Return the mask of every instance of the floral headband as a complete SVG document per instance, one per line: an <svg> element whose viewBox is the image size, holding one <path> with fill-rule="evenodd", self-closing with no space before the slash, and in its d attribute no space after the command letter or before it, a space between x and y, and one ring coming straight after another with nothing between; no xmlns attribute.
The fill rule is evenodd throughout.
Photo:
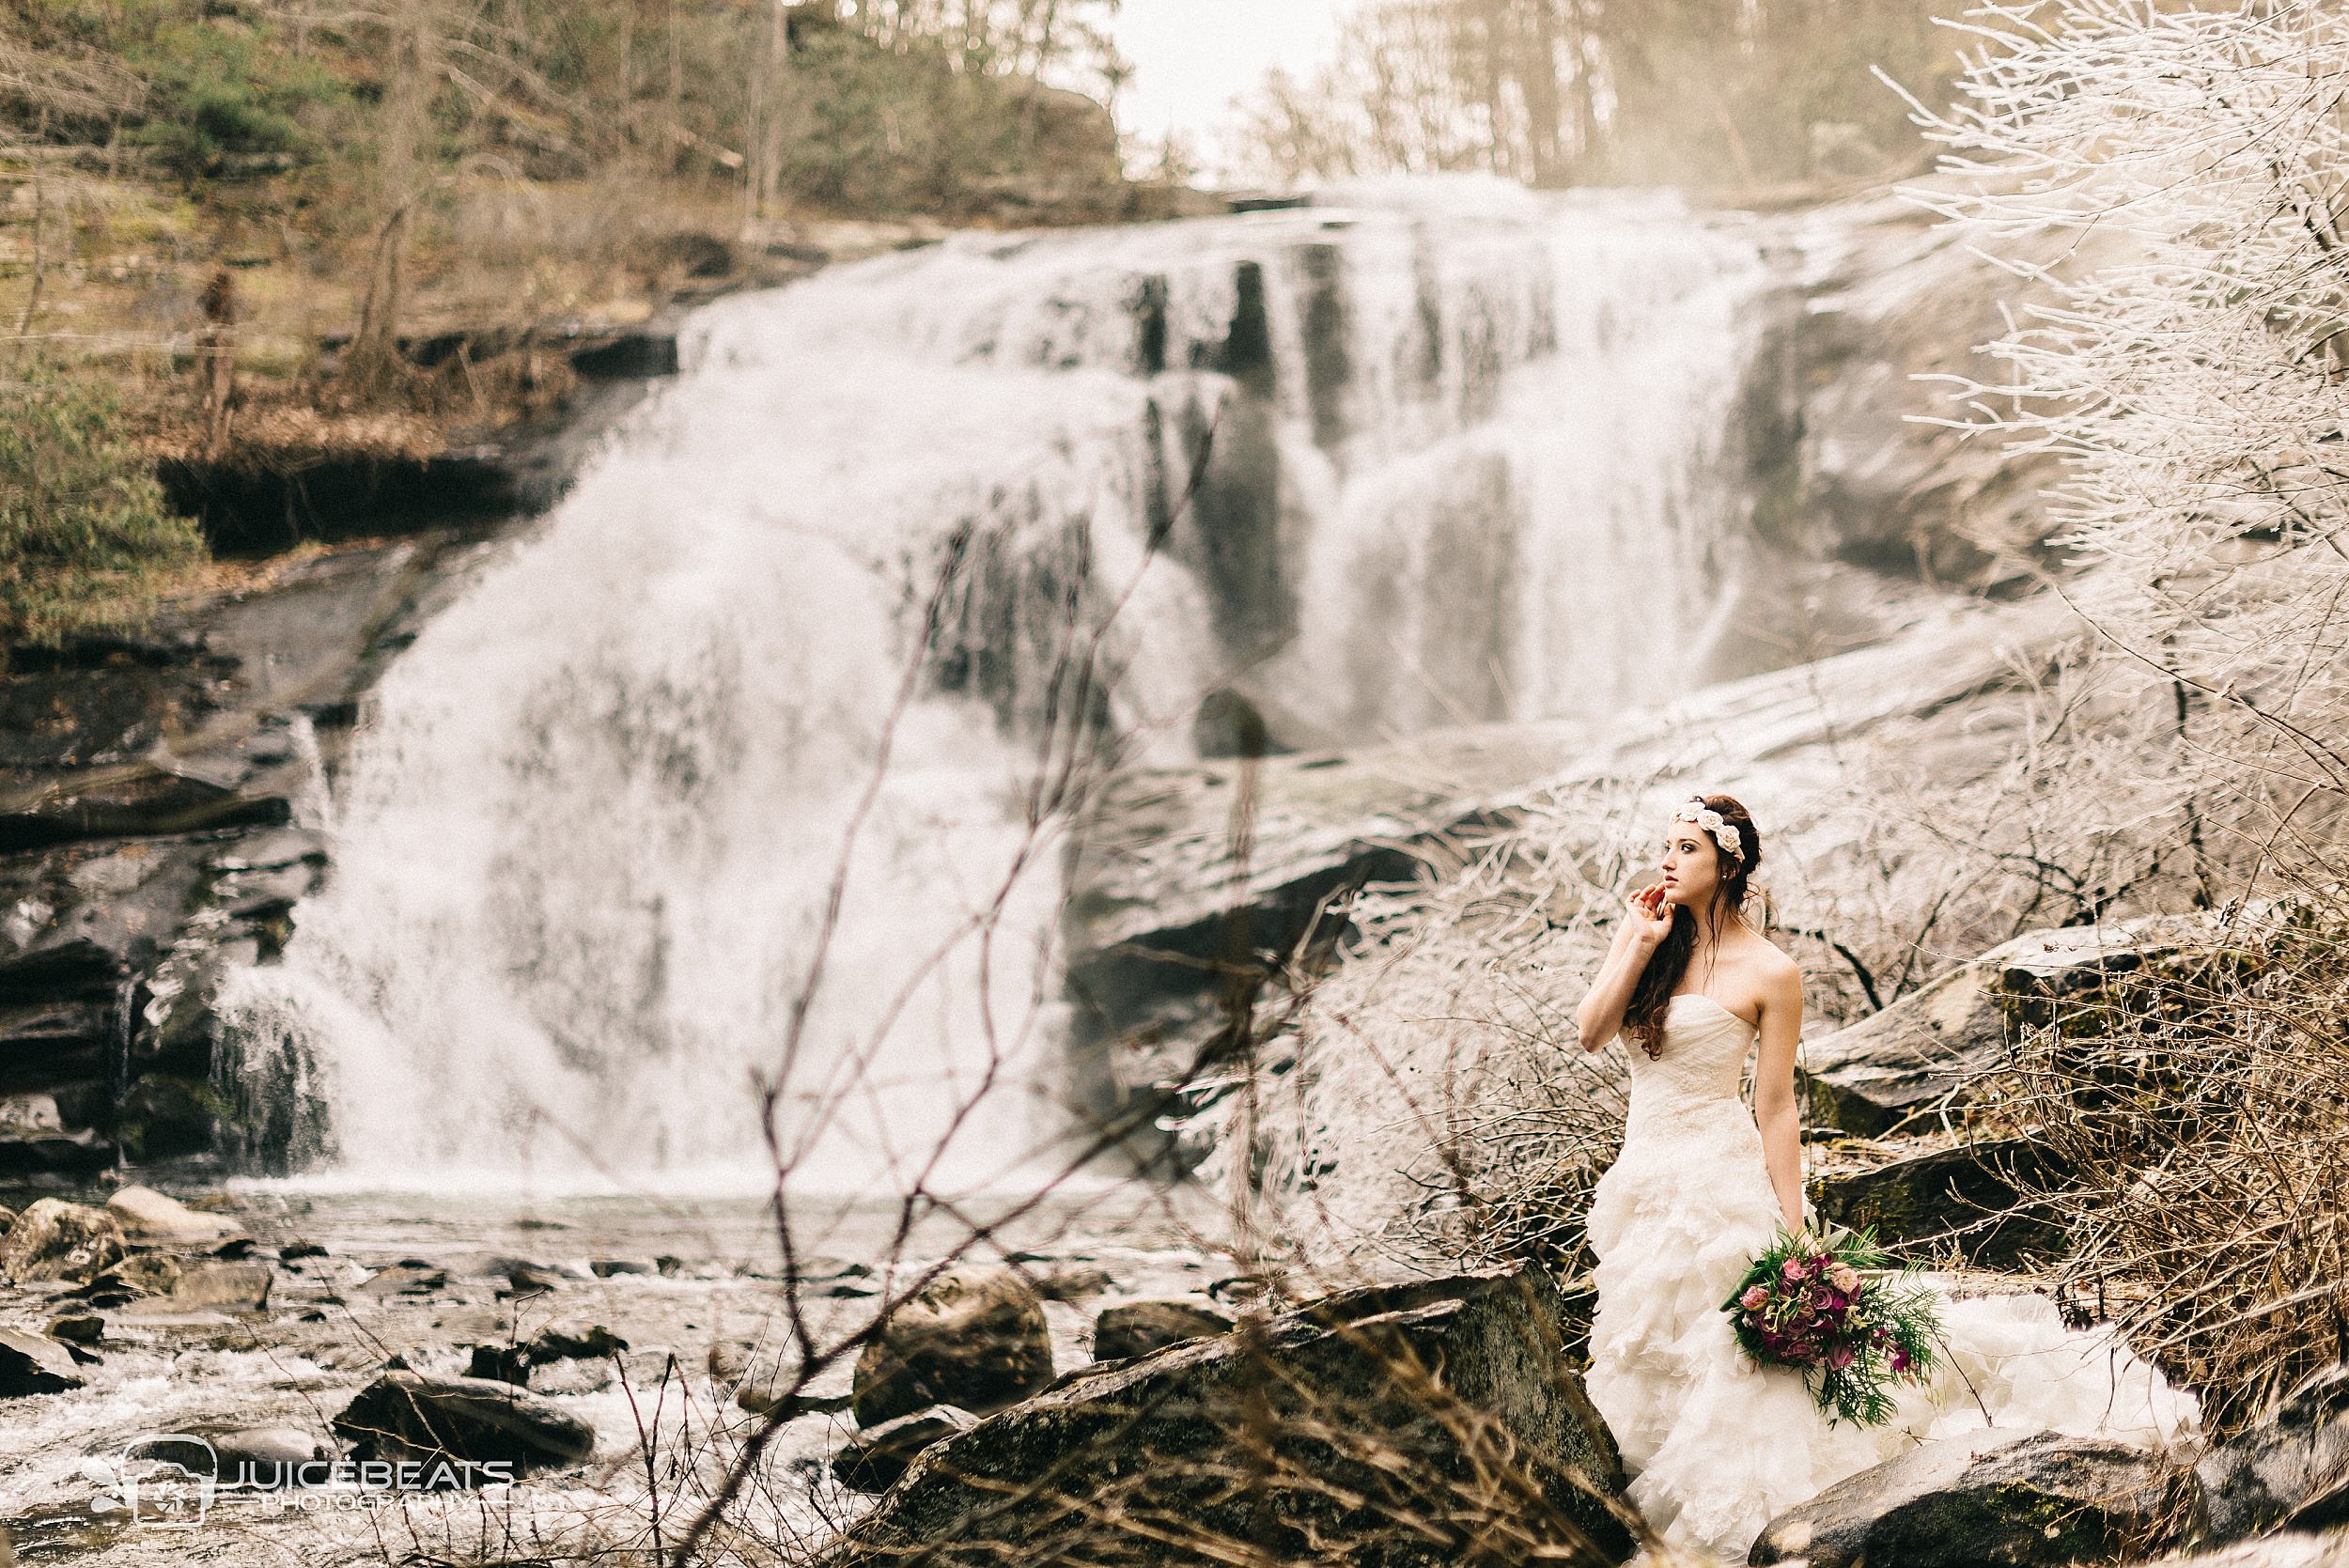
<svg viewBox="0 0 2349 1568"><path fill-rule="evenodd" d="M1705 805L1703 797L1697 796L1677 811L1673 821L1693 823L1710 835L1722 851L1741 864L1744 858L1741 837L1737 830L1718 812Z"/></svg>

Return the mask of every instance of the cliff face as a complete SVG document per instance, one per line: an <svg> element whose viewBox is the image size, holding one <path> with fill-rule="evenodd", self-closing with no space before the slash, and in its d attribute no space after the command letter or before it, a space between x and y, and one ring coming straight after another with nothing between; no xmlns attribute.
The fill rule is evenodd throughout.
<svg viewBox="0 0 2349 1568"><path fill-rule="evenodd" d="M1974 754L1999 744L1995 723L1967 739L1966 713L1994 704L2016 657L2029 661L2064 634L2061 606L2032 600L1994 615L1963 611L1969 600L2030 600L2036 573L2061 564L2047 545L2046 489L2061 475L2048 458L2016 458L1936 421L1965 416L1937 376L1995 380L1998 367L1975 351L2030 308L2031 286L1916 207L1888 195L1765 221L1781 284L1755 303L1767 317L1735 403L1728 451L1747 497L1749 530L1718 614L1726 627L1707 665L1744 677L1610 722L1504 722L1442 730L1393 744L1135 772L1108 792L1077 853L1067 921L1081 1080L1105 1111L1167 1071L1221 1022L1201 966L1229 949L1285 952L1313 926L1329 941L1344 931L1343 893L1366 882L1408 879L1445 833L1501 820L1529 788L1573 782L1643 784L1663 797L1702 783L1801 813L1802 781L1822 748L1894 722L1935 715L1931 743ZM1244 785L1252 793L1248 863L1233 864L1234 800ZM2021 245L2026 259L2053 268L2078 260Z"/></svg>
<svg viewBox="0 0 2349 1568"><path fill-rule="evenodd" d="M1911 203L1889 196L1810 212L1793 226L1804 255L1798 305L1787 312L1748 392L1757 535L1783 548L1937 587L2008 595L2027 589L2031 571L2051 561L2044 489L2058 478L2058 466L2045 456L2016 458L1942 422L1969 418L1956 380L1999 381L2002 365L1978 351L2030 310L2036 291L2026 277L1988 260L1988 254L2061 271L2082 263L2075 240L1993 240L1947 225Z"/></svg>

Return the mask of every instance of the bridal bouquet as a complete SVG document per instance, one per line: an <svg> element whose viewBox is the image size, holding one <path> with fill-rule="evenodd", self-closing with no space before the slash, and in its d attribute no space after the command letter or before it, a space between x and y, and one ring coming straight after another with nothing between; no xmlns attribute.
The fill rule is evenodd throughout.
<svg viewBox="0 0 2349 1568"><path fill-rule="evenodd" d="M1940 1330L1935 1296L1929 1289L1906 1285L1916 1267L1900 1268L1875 1245L1872 1229L1818 1239L1781 1232L1774 1245L1759 1256L1724 1307L1742 1347L1755 1361L1802 1370L1818 1407L1833 1421L1879 1426L1895 1413L1889 1388L1896 1382L1922 1382L1934 1367L1934 1342Z"/></svg>

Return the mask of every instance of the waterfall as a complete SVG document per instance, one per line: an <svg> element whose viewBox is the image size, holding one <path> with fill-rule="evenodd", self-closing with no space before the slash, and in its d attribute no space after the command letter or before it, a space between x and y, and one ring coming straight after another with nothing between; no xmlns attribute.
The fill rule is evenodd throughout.
<svg viewBox="0 0 2349 1568"><path fill-rule="evenodd" d="M1187 758L1237 697L1288 747L1353 745L1456 722L1605 713L1708 675L1745 555L1732 419L1768 273L1751 232L1658 196L1540 197L1488 180L1363 185L1305 210L1112 230L958 239L704 309L681 376L616 437L554 514L490 560L380 683L327 809L335 866L279 966L249 972L225 1002L248 1064L301 1060L322 1132L274 1157L359 1181L755 1183L767 1167L755 1083L778 1086L777 1126L796 1180L854 1190L934 1180L1003 1180L1033 1163L1059 1134L1056 823L1032 820L1042 753ZM852 822L860 824L800 1050L784 1053Z"/></svg>

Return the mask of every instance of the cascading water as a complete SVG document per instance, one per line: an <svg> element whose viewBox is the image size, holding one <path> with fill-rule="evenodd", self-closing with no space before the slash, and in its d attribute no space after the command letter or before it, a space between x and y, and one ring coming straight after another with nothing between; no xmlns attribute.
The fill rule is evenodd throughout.
<svg viewBox="0 0 2349 1568"><path fill-rule="evenodd" d="M1237 691L1292 746L1362 742L1458 722L1605 713L1707 674L1738 559L1741 501L1720 470L1755 301L1770 281L1750 237L1657 198L1556 199L1474 180L1364 187L1308 210L1115 231L961 239L705 310L692 369L620 436L555 514L432 623L379 688L331 807L336 870L285 956L227 999L249 1064L300 1063L321 1132L281 1157L383 1186L441 1179L754 1183L770 1172L754 1077L780 1086L778 1123L795 1181L850 1189L903 1187L937 1158L957 1184L1003 1177L1056 1135L1052 824L1030 831L1042 748L1118 738L1134 755L1188 756L1203 697ZM833 873L861 821L801 1048L786 1061L793 1001L826 929Z"/></svg>

